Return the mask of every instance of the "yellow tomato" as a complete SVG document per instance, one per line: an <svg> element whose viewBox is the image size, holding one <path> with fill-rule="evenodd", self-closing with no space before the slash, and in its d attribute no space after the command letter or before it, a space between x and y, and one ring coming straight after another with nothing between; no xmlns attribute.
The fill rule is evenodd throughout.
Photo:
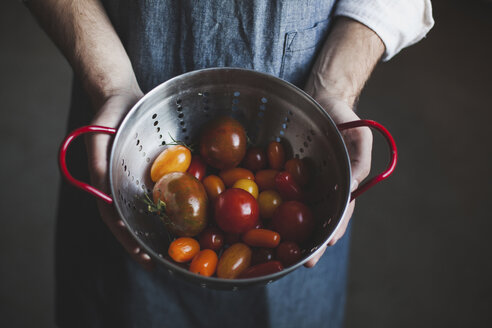
<svg viewBox="0 0 492 328"><path fill-rule="evenodd" d="M259 195L258 202L259 206L260 216L265 219L272 218L275 211L278 206L282 203L282 199L279 193L275 191L271 190L262 191Z"/></svg>
<svg viewBox="0 0 492 328"><path fill-rule="evenodd" d="M256 199L258 198L258 187L256 183L252 180L248 179L239 179L234 183L232 187L242 189L248 192Z"/></svg>
<svg viewBox="0 0 492 328"><path fill-rule="evenodd" d="M176 145L167 148L156 158L152 165L151 170L151 178L153 182L157 182L161 177L168 173L173 172L186 172L190 166L191 160L191 151L187 147L180 145Z"/></svg>

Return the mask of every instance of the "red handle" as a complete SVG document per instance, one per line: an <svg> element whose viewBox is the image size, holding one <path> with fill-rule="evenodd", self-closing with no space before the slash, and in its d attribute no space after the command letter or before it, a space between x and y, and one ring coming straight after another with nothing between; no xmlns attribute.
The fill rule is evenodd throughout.
<svg viewBox="0 0 492 328"><path fill-rule="evenodd" d="M116 133L116 129L107 127L99 126L83 126L73 131L66 137L61 145L59 153L59 164L62 175L66 178L68 182L77 187L101 199L107 203L112 205L113 200L110 196L99 190L89 185L74 178L69 172L66 163L66 154L69 146L74 139L81 135L86 133L99 132L105 133L113 135Z"/></svg>
<svg viewBox="0 0 492 328"><path fill-rule="evenodd" d="M337 125L338 129L341 131L346 129L364 126L370 127L375 129L382 134L385 138L389 146L391 158L386 170L370 179L363 184L359 186L356 190L352 192L351 196L351 200L352 200L359 196L370 188L374 186L374 185L390 176L393 172L395 168L397 160L397 150L395 142L392 136L386 128L380 124L374 121L370 120L358 120Z"/></svg>

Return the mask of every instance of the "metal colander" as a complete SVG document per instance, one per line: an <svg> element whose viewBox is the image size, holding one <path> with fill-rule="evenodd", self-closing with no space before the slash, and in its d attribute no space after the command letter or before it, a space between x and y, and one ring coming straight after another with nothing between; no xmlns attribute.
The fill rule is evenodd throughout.
<svg viewBox="0 0 492 328"><path fill-rule="evenodd" d="M350 161L345 145L337 127L324 110L311 98L301 90L289 83L270 75L243 69L216 68L196 71L178 76L156 87L142 98L129 112L118 129L91 126L78 129L68 136L62 146L60 161L62 172L69 182L113 204L134 237L155 261L162 264L171 273L206 287L232 290L256 284L265 284L280 278L302 265L329 241L340 222L351 198L350 190L351 180ZM312 171L312 196L309 202L316 220L316 229L308 246L299 262L278 273L256 278L231 280L200 276L190 272L166 258L167 251L170 241L164 225L158 216L146 212L146 206L140 199L154 187L150 177L150 167L154 160L173 138L188 143L197 142L202 126L208 121L221 115L228 115L241 122L253 144L264 148L271 140L281 141L286 150L287 158L294 157L305 158L310 162ZM116 133L112 147L109 166L111 197L84 183L76 180L67 171L64 153L74 137L89 132ZM371 180L371 185L388 176L393 169L397 151L393 148L393 158L387 171ZM371 121L358 121L343 126L343 128L378 124ZM383 132L387 131L379 126L374 126Z"/></svg>

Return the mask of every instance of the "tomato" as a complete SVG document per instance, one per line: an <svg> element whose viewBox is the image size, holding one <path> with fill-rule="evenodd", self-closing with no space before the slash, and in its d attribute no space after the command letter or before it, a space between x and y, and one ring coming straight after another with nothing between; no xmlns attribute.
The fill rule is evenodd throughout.
<svg viewBox="0 0 492 328"><path fill-rule="evenodd" d="M200 250L200 245L195 239L187 237L176 238L169 246L168 251L169 256L175 261L179 263L189 262Z"/></svg>
<svg viewBox="0 0 492 328"><path fill-rule="evenodd" d="M200 140L200 153L206 162L211 166L218 169L227 169L235 167L242 161L246 153L247 139L245 130L239 122L229 117L221 117L212 121L206 126L202 132Z"/></svg>
<svg viewBox="0 0 492 328"><path fill-rule="evenodd" d="M258 187L254 181L249 179L239 179L233 184L232 188L237 188L242 189L248 192L256 199L258 198Z"/></svg>
<svg viewBox="0 0 492 328"><path fill-rule="evenodd" d="M173 172L186 172L190 165L191 161L191 152L187 147L180 145L175 146L171 146L162 151L158 157L154 161L151 167L151 178L153 182L157 182L161 177L168 173Z"/></svg>
<svg viewBox="0 0 492 328"><path fill-rule="evenodd" d="M250 247L242 243L236 243L225 250L219 260L217 267L217 277L221 278L232 279L236 278L240 274L247 268L250 266L252 253Z"/></svg>
<svg viewBox="0 0 492 328"><path fill-rule="evenodd" d="M283 265L287 267L296 263L301 259L301 252L299 247L296 243L292 242L285 241L280 243L276 250L276 259L282 262Z"/></svg>
<svg viewBox="0 0 492 328"><path fill-rule="evenodd" d="M257 172L255 178L255 180L257 184L260 191L267 190L274 190L275 188L275 179L276 175L280 172L277 170L268 169L266 170L262 170Z"/></svg>
<svg viewBox="0 0 492 328"><path fill-rule="evenodd" d="M274 259L274 250L270 248L258 248L254 250L253 249L251 264L254 265L270 261Z"/></svg>
<svg viewBox="0 0 492 328"><path fill-rule="evenodd" d="M308 239L311 235L314 229L315 222L310 209L302 203L297 201L288 201L281 204L276 210L272 219L272 229L278 232L284 241L292 241L300 244Z"/></svg>
<svg viewBox="0 0 492 328"><path fill-rule="evenodd" d="M273 190L265 190L260 193L258 197L259 210L260 212L260 217L266 219L270 219L273 215L277 207L282 203L282 199L279 193Z"/></svg>
<svg viewBox="0 0 492 328"><path fill-rule="evenodd" d="M217 197L220 194L225 190L225 186L222 180L222 179L217 176L213 175L208 175L210 176L205 177L203 181L203 184L207 193L209 199L213 202Z"/></svg>
<svg viewBox="0 0 492 328"><path fill-rule="evenodd" d="M258 222L259 214L258 204L254 197L249 193L241 189L233 188L225 191L216 198L214 209L215 219L218 225L224 232L229 233L241 234L254 228Z"/></svg>
<svg viewBox="0 0 492 328"><path fill-rule="evenodd" d="M297 200L299 201L303 199L303 194L300 187L294 180L290 173L284 171L279 173L275 178L275 188L280 194L283 200Z"/></svg>
<svg viewBox="0 0 492 328"><path fill-rule="evenodd" d="M245 168L250 170L254 172L265 168L267 164L267 159L265 153L261 148L255 147L256 148L251 148L247 150L245 157L243 161L243 165Z"/></svg>
<svg viewBox="0 0 492 328"><path fill-rule="evenodd" d="M254 174L250 171L246 169L238 167L239 168L234 168L226 170L221 171L219 174L223 181L228 188L232 187L234 183L238 180L243 179L247 179L254 180Z"/></svg>
<svg viewBox="0 0 492 328"><path fill-rule="evenodd" d="M208 200L206 192L202 184L196 179L188 173L180 172L172 172L163 176L155 185L153 191L153 200L155 205L148 206L160 215L164 223L169 231L181 237L188 237L195 236L201 232L207 225L207 212Z"/></svg>
<svg viewBox="0 0 492 328"><path fill-rule="evenodd" d="M197 179L201 181L202 181L205 176L207 167L206 168L206 164L203 159L200 155L193 155L191 161L190 165L187 171L189 173Z"/></svg>
<svg viewBox="0 0 492 328"><path fill-rule="evenodd" d="M279 245L280 241L280 235L276 232L271 230L265 229L253 229L246 232L242 237L243 241L250 246L259 247L275 248Z"/></svg>
<svg viewBox="0 0 492 328"><path fill-rule="evenodd" d="M218 259L217 255L214 251L209 249L205 249L196 254L193 259L190 265L189 270L194 273L209 277L215 273L217 267Z"/></svg>
<svg viewBox="0 0 492 328"><path fill-rule="evenodd" d="M198 236L198 240L200 245L202 249L213 249L211 250L217 251L221 249L224 243L224 234L217 228L213 227L209 227L202 231Z"/></svg>
<svg viewBox="0 0 492 328"><path fill-rule="evenodd" d="M283 168L285 160L285 152L283 147L281 143L273 141L269 143L267 150L267 156L270 168L278 170L280 170Z"/></svg>
<svg viewBox="0 0 492 328"><path fill-rule="evenodd" d="M258 277L271 274L282 271L284 268L281 262L277 261L271 261L263 263L262 263L248 268L241 273L237 278L242 279Z"/></svg>
<svg viewBox="0 0 492 328"><path fill-rule="evenodd" d="M309 170L308 165L305 160L303 160L296 158L288 160L285 164L285 170L291 174L295 182L300 186L306 186L309 182L310 178L310 174Z"/></svg>

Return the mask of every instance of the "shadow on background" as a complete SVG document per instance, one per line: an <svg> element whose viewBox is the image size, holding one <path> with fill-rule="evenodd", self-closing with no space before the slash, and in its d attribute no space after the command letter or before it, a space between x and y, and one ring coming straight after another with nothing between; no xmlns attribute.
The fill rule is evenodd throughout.
<svg viewBox="0 0 492 328"><path fill-rule="evenodd" d="M487 205L491 198L489 170L492 166L490 127L492 109L489 100L492 93L492 6L482 1L434 1L435 27L424 41L404 51L391 61L378 67L363 93L359 107L359 116L376 120L387 126L396 138L400 159L395 175L359 198L354 218L352 255L346 327L492 327L492 292L490 250L491 215ZM69 66L20 3L1 1L0 6L0 32L2 43L0 55L0 94L2 101L0 128L2 159L0 163L0 204L2 223L0 231L0 327L53 327L53 248L54 220L59 176L56 162L57 148L65 133L71 75ZM373 173L384 167L387 155L385 142L376 135Z"/></svg>

